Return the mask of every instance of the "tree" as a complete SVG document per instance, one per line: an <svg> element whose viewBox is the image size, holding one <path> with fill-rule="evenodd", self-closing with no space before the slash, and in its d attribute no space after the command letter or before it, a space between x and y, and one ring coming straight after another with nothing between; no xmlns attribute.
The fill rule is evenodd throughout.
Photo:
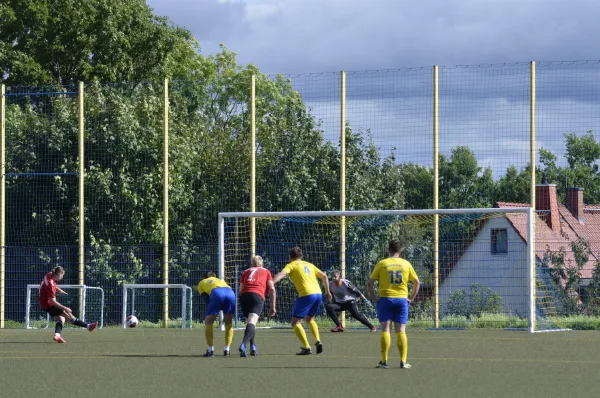
<svg viewBox="0 0 600 398"><path fill-rule="evenodd" d="M73 84L79 81L91 81L96 80L105 82L162 80L166 77L184 78L198 69L201 59L197 54L198 45L191 33L186 29L170 24L167 18L155 16L143 0L4 0L0 6L0 68L4 83L26 85L59 84Z"/></svg>
<svg viewBox="0 0 600 398"><path fill-rule="evenodd" d="M494 194L494 184L491 169L487 168L484 170L478 166L477 160L473 152L467 146L460 146L452 149L450 160L440 154L439 159L440 181L440 207L445 208L491 207L491 200Z"/></svg>
<svg viewBox="0 0 600 398"><path fill-rule="evenodd" d="M516 166L512 165L506 170L506 174L499 179L494 197L494 202L500 201L501 202L526 203L530 202L531 189L530 172L531 168L529 165L518 172Z"/></svg>

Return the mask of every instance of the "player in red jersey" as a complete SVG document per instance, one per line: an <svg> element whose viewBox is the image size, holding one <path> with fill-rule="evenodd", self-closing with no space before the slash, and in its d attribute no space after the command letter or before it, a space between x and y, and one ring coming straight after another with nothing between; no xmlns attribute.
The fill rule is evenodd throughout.
<svg viewBox="0 0 600 398"><path fill-rule="evenodd" d="M56 297L56 292L66 295L68 293L57 287L56 282L59 282L64 277L64 269L60 266L56 266L52 271L46 274L40 285L39 295L38 299L41 309L48 313L56 319L55 334L53 340L59 343L67 343L61 336L61 333L65 319L69 321L74 325L86 328L91 332L96 328L98 322L88 324L76 318L73 314L71 309L57 302Z"/></svg>
<svg viewBox="0 0 600 398"><path fill-rule="evenodd" d="M240 293L239 298L243 313L246 318L246 327L242 343L239 348L240 356L245 358L247 355L246 347L250 342L250 355L257 356L258 352L254 340L255 330L256 324L263 309L265 301L265 293L269 290L270 302L270 317L275 316L276 312L275 306L276 302L276 293L271 272L263 267L263 260L261 256L254 256L251 261L251 267L245 270L242 274L240 280Z"/></svg>

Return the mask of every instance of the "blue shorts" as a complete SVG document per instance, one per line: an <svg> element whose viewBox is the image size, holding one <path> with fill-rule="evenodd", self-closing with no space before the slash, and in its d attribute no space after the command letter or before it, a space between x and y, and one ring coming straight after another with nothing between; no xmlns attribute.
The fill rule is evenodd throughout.
<svg viewBox="0 0 600 398"><path fill-rule="evenodd" d="M379 322L392 321L399 324L406 324L408 319L409 309L408 300L405 298L384 298L379 299L377 302L377 313Z"/></svg>
<svg viewBox="0 0 600 398"><path fill-rule="evenodd" d="M314 317L319 311L322 300L322 294L311 294L304 296L300 297L295 301L293 309L292 316L298 318L303 318L307 316Z"/></svg>
<svg viewBox="0 0 600 398"><path fill-rule="evenodd" d="M212 290L210 296L208 306L206 310L206 315L217 315L221 310L225 314L233 314L235 311L235 307L236 301L235 296L231 288L225 287L220 287Z"/></svg>

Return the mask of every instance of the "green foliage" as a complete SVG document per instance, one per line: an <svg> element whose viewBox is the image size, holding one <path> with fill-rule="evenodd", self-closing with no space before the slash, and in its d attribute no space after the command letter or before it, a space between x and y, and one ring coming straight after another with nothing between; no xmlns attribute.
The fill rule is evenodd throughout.
<svg viewBox="0 0 600 398"><path fill-rule="evenodd" d="M450 315L455 316L464 316L468 318L479 317L484 313L493 314L505 312L501 297L491 289L482 285L476 283L471 285L468 291L465 289L460 289L451 293L446 304L445 312L446 316Z"/></svg>
<svg viewBox="0 0 600 398"><path fill-rule="evenodd" d="M592 279L586 290L584 305L588 314L596 316L600 315L600 262L597 261L595 265L594 270L592 275Z"/></svg>
<svg viewBox="0 0 600 398"><path fill-rule="evenodd" d="M563 246L557 251L553 251L547 247L542 263L551 278L553 289L557 295L560 313L566 315L572 315L580 312L579 297L579 287L581 280L581 270L592 254L589 243L585 239L580 239L571 243L571 251L573 258L572 260Z"/></svg>
<svg viewBox="0 0 600 398"><path fill-rule="evenodd" d="M483 169L479 167L474 153L467 146L460 146L453 149L449 160L441 154L439 158L440 180L440 197L441 207L450 208L487 207L491 207L491 199L493 195L494 182L492 178L491 168Z"/></svg>
<svg viewBox="0 0 600 398"><path fill-rule="evenodd" d="M144 0L63 0L59 1L41 0L4 0L0 6L0 68L4 81L10 84L35 85L55 83L70 84L80 81L134 81L161 80L166 77L182 78L197 70L201 60L197 55L198 43L187 29L171 25L167 19L153 15L152 10Z"/></svg>

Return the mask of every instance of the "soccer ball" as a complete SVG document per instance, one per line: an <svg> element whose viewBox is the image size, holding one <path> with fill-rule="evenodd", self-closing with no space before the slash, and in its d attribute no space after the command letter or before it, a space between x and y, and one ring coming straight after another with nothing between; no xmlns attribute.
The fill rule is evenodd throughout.
<svg viewBox="0 0 600 398"><path fill-rule="evenodd" d="M131 315L126 318L126 323L127 327L132 328L136 327L137 326L139 322L136 316L132 315Z"/></svg>

